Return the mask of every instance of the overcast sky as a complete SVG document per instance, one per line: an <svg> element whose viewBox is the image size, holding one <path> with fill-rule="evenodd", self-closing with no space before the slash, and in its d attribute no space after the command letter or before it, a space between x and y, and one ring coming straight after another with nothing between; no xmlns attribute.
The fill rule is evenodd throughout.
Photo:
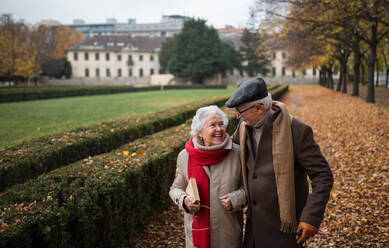
<svg viewBox="0 0 389 248"><path fill-rule="evenodd" d="M217 28L221 28L227 25L243 28L247 24L249 13L249 8L253 6L255 0L194 0L190 1L186 0L0 0L0 14L11 13L14 19L19 20L23 19L27 23L33 24L41 20L50 19L59 21L63 24L72 24L74 19L82 19L87 23L97 23L106 22L107 18L115 18L119 23L127 22L128 18L135 18L137 23L152 23L159 22L162 15L171 15L175 14L193 17L199 17L207 20L207 24Z"/></svg>

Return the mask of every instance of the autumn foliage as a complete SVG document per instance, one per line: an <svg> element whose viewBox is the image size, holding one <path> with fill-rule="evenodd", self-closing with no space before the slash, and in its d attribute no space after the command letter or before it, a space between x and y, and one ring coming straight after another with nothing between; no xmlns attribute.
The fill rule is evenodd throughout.
<svg viewBox="0 0 389 248"><path fill-rule="evenodd" d="M82 39L82 33L67 26L49 27L42 25L35 30L31 30L22 22L14 21L11 15L4 14L0 16L0 77L11 79L16 77L23 78L35 78L42 73L42 65L47 61L51 59L66 59L65 50Z"/></svg>

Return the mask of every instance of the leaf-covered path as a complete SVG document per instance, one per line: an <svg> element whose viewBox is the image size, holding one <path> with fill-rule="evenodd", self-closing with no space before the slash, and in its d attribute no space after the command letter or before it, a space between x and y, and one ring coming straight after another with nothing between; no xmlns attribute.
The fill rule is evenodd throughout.
<svg viewBox="0 0 389 248"><path fill-rule="evenodd" d="M317 85L307 85L305 86L291 86L289 91L282 100L287 104L291 113L308 124L313 128L316 140L319 144L332 169L335 181L326 213L319 232L309 243L309 247L389 247L389 179L388 175L389 163L389 108L376 104L369 104L359 98L353 97L332 91ZM136 243L138 247L184 247L183 216L173 204L169 209L147 227L145 232L140 236Z"/></svg>

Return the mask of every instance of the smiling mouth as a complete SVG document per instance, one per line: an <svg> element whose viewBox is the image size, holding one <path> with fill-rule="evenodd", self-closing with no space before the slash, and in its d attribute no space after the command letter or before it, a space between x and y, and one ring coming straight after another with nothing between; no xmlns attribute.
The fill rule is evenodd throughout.
<svg viewBox="0 0 389 248"><path fill-rule="evenodd" d="M222 138L222 134L216 134L218 135L213 135L214 138Z"/></svg>

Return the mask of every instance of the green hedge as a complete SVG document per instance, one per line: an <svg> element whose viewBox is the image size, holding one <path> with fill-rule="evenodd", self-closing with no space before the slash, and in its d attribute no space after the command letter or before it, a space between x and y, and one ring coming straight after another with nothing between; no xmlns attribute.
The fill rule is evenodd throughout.
<svg viewBox="0 0 389 248"><path fill-rule="evenodd" d="M154 91L163 89L159 86L138 87L128 86L60 86L46 86L44 87L26 87L4 88L0 88L0 102L9 102L33 100L57 98L65 97L82 96L92 95L109 94L133 92ZM225 89L227 85L168 85L163 87L164 90L179 89Z"/></svg>
<svg viewBox="0 0 389 248"><path fill-rule="evenodd" d="M7 188L19 183L23 183L28 179L33 178L41 174L90 156L107 152L133 140L182 123L194 115L197 108L206 105L214 104L223 106L228 97L215 97L209 99L179 106L175 108L151 114L133 118L103 123L97 125L46 136L31 140L15 146L10 147L0 152L0 192Z"/></svg>
<svg viewBox="0 0 389 248"><path fill-rule="evenodd" d="M22 185L17 185L0 195L0 208L2 227L0 241L0 247L118 247L126 240L130 240L150 219L154 215L167 207L170 200L168 192L175 173L175 159L189 137L190 124L186 123L137 140L114 151L86 159L51 172L29 181Z"/></svg>
<svg viewBox="0 0 389 248"><path fill-rule="evenodd" d="M90 156L107 152L133 140L144 136L182 123L189 118L193 116L197 108L206 105L215 104L220 106L224 105L227 97L217 97L205 100L180 106L176 108L152 114L129 119L120 120L112 122L102 123L98 125L82 128L47 136L41 137L0 151L0 192L16 184L25 182L27 180L52 170ZM279 91L278 85L269 87L269 91L274 95Z"/></svg>
<svg viewBox="0 0 389 248"><path fill-rule="evenodd" d="M187 123L138 139L111 152L88 158L40 176L21 185L17 185L0 194L0 247L118 247L133 237L155 213L165 209L170 200L168 195L169 187L173 181L175 170L175 161L178 153L183 147L188 138L191 123ZM229 132L231 133L237 123L234 111L225 109L230 119ZM274 99L279 99L283 87L272 94ZM131 246L131 242L125 244Z"/></svg>

